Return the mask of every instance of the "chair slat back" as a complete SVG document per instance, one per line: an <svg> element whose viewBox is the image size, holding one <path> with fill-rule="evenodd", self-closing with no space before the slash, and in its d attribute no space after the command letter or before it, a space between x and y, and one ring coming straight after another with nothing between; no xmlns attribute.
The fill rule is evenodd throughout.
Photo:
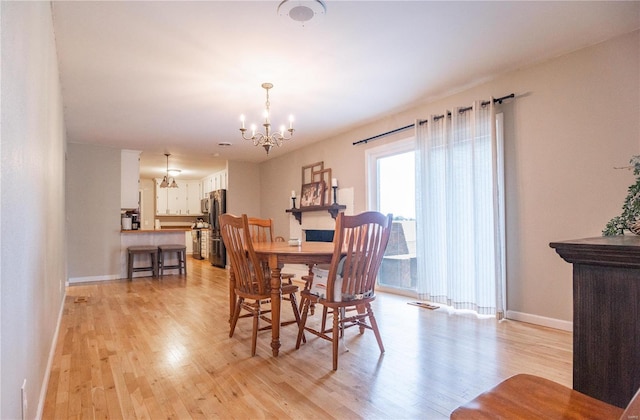
<svg viewBox="0 0 640 420"><path fill-rule="evenodd" d="M342 300L356 300L374 296L376 279L389 239L392 222L392 214L384 215L378 212L365 212L358 215L347 216L340 212L337 218L334 239L334 252L329 270L327 282L327 300L332 301L335 296L334 289L338 275L342 275L342 285L341 292ZM346 256L342 258L342 252L346 252Z"/></svg>
<svg viewBox="0 0 640 420"><path fill-rule="evenodd" d="M273 242L273 219L262 219L253 217L249 217L248 222L250 235L253 242Z"/></svg>
<svg viewBox="0 0 640 420"><path fill-rule="evenodd" d="M219 218L222 238L229 256L231 268L233 269L236 285L236 289L245 293L258 294L264 294L268 293L268 285L264 279L263 270L260 269L256 270L255 267L260 267L259 261L254 251L249 233L248 220L246 213L239 217L229 214L222 214Z"/></svg>

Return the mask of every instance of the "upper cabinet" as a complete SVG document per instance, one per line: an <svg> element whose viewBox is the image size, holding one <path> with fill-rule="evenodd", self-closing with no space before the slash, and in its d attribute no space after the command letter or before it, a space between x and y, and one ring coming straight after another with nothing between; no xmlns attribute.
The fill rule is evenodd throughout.
<svg viewBox="0 0 640 420"><path fill-rule="evenodd" d="M209 192L220 189L227 189L227 172L225 169L224 171L220 171L210 175L203 180L202 193L203 198L209 198Z"/></svg>
<svg viewBox="0 0 640 420"><path fill-rule="evenodd" d="M201 201L202 181L193 180L191 181L187 181L186 198L186 203L187 214L192 215L202 215L201 208Z"/></svg>
<svg viewBox="0 0 640 420"><path fill-rule="evenodd" d="M155 179L156 201L156 215L161 216L202 216L200 203L202 186L201 181L195 180L175 180L179 188L160 188L161 179Z"/></svg>
<svg viewBox="0 0 640 420"><path fill-rule="evenodd" d="M121 150L121 209L135 209L139 208L139 179L140 157L140 151L130 150Z"/></svg>
<svg viewBox="0 0 640 420"><path fill-rule="evenodd" d="M165 188L161 189L161 192L166 192L168 196L167 202L168 212L169 215L187 215L187 194L185 181L176 181L178 185L178 188Z"/></svg>

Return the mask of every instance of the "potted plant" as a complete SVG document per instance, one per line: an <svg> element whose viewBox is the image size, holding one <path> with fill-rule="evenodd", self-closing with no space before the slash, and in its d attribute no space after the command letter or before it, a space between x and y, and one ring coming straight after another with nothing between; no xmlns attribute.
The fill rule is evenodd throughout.
<svg viewBox="0 0 640 420"><path fill-rule="evenodd" d="M629 230L636 234L640 234L640 155L636 155L631 158L630 162L634 175L637 181L628 188L628 194L625 199L622 208L622 213L609 221L602 233L603 236L623 235L625 230Z"/></svg>

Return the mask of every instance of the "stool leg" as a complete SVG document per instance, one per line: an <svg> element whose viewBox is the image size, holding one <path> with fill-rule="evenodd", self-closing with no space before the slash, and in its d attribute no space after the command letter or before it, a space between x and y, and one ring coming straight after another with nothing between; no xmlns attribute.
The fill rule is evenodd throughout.
<svg viewBox="0 0 640 420"><path fill-rule="evenodd" d="M133 267L133 256L131 252L128 252L127 263L127 277L129 281L132 281Z"/></svg>
<svg viewBox="0 0 640 420"><path fill-rule="evenodd" d="M159 260L161 263L160 262L159 274L161 277L164 276L165 273L164 272L166 264L165 263L165 252L163 251L159 251Z"/></svg>
<svg viewBox="0 0 640 420"><path fill-rule="evenodd" d="M187 273L186 258L186 251L181 251L180 253L182 257L182 261L181 263L184 268L184 273L186 277Z"/></svg>
<svg viewBox="0 0 640 420"><path fill-rule="evenodd" d="M152 269L153 277L158 277L158 251L151 253L152 265Z"/></svg>

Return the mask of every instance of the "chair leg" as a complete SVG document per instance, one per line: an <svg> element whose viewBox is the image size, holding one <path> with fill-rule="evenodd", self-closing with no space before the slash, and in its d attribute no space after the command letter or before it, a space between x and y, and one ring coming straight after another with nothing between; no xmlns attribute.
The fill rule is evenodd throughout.
<svg viewBox="0 0 640 420"><path fill-rule="evenodd" d="M326 329L326 320L328 312L328 311L327 307L323 306L322 320L321 323L321 332L325 333Z"/></svg>
<svg viewBox="0 0 640 420"><path fill-rule="evenodd" d="M244 299L241 297L239 297L236 304L235 309L232 320L231 321L229 337L232 337L238 320L241 309L241 305L242 305Z"/></svg>
<svg viewBox="0 0 640 420"><path fill-rule="evenodd" d="M372 330L373 330L380 349L381 353L384 353L385 351L382 341L381 337L375 317L372 309L370 304L369 303L365 306L368 308L366 308L369 318Z"/></svg>
<svg viewBox="0 0 640 420"><path fill-rule="evenodd" d="M289 300L290 300L295 320L298 325L300 324L300 313L298 308L297 299L295 293L291 293L289 296Z"/></svg>
<svg viewBox="0 0 640 420"><path fill-rule="evenodd" d="M297 299L295 293L291 293L289 296L289 300L290 300L295 320L299 328L301 321L300 313L298 308ZM303 332L303 336L302 339L303 343L306 343L306 338Z"/></svg>
<svg viewBox="0 0 640 420"><path fill-rule="evenodd" d="M356 305L355 310L357 311L358 315L359 330L360 334L364 334L366 328L364 324L367 324L364 320L365 316L368 315L366 311L366 307L362 305Z"/></svg>
<svg viewBox="0 0 640 420"><path fill-rule="evenodd" d="M301 300L302 311L298 334L296 342L296 349L299 349L302 338L304 335L304 331L308 313L309 309L310 300L303 296Z"/></svg>
<svg viewBox="0 0 640 420"><path fill-rule="evenodd" d="M253 323L252 340L251 357L255 356L256 352L257 342L257 335L259 326L260 310L260 302L258 301L255 303L257 304L257 308L253 313Z"/></svg>
<svg viewBox="0 0 640 420"><path fill-rule="evenodd" d="M334 311L339 312L339 318L340 320L344 320L346 318L347 308L343 307L339 308ZM340 322L339 325L340 334L340 338L344 339L344 335L345 327L343 322Z"/></svg>
<svg viewBox="0 0 640 420"><path fill-rule="evenodd" d="M333 371L337 370L338 366L338 355L339 333L339 311L334 310L333 322L332 335L332 342L333 364Z"/></svg>

